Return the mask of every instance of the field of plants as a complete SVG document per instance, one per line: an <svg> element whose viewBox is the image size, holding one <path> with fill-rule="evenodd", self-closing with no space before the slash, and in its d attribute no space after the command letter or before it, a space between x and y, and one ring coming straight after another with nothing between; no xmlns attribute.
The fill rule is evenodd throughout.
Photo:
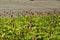
<svg viewBox="0 0 60 40"><path fill-rule="evenodd" d="M56 13L37 13L39 12L31 13L29 14L27 11L25 15L25 13L20 15L17 16L19 17L12 17L12 14L11 17L0 17L0 40L60 40L60 14L58 13L54 14Z"/></svg>

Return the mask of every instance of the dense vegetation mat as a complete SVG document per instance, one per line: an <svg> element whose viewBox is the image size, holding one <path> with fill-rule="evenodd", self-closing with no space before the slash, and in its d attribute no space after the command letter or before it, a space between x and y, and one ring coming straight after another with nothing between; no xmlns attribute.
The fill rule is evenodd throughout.
<svg viewBox="0 0 60 40"><path fill-rule="evenodd" d="M4 17L0 17L0 40L60 40L60 14L43 14L39 15L35 13L36 14L30 15L32 14L21 15L17 17L6 17L8 18Z"/></svg>

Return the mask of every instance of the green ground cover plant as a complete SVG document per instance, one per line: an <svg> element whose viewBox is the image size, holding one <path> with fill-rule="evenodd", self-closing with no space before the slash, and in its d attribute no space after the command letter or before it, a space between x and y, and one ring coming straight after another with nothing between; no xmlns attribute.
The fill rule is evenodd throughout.
<svg viewBox="0 0 60 40"><path fill-rule="evenodd" d="M41 14L35 13L33 14L27 14L21 15L17 17L6 17L8 18L4 17L0 17L0 40L60 40L60 14L49 14L45 13L40 15Z"/></svg>

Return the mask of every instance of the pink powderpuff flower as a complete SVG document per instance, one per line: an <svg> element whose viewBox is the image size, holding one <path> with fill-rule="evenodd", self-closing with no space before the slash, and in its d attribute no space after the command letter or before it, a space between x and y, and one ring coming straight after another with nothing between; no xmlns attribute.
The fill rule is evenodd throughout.
<svg viewBox="0 0 60 40"><path fill-rule="evenodd" d="M55 23L55 20L51 20L51 24Z"/></svg>
<svg viewBox="0 0 60 40"><path fill-rule="evenodd" d="M31 29L33 25L31 24L30 23L29 29Z"/></svg>
<svg viewBox="0 0 60 40"><path fill-rule="evenodd" d="M13 14L11 14L11 17L13 17Z"/></svg>
<svg viewBox="0 0 60 40"><path fill-rule="evenodd" d="M23 31L21 30L19 30L19 34L22 35L23 33Z"/></svg>
<svg viewBox="0 0 60 40"><path fill-rule="evenodd" d="M28 13L28 11L24 11L27 13Z"/></svg>
<svg viewBox="0 0 60 40"><path fill-rule="evenodd" d="M11 13L8 14L11 15Z"/></svg>
<svg viewBox="0 0 60 40"><path fill-rule="evenodd" d="M10 17L13 17L13 14L9 13Z"/></svg>
<svg viewBox="0 0 60 40"><path fill-rule="evenodd" d="M32 40L36 40L34 35L32 38Z"/></svg>
<svg viewBox="0 0 60 40"><path fill-rule="evenodd" d="M31 14L33 13L31 8L29 11L30 15Z"/></svg>
<svg viewBox="0 0 60 40"><path fill-rule="evenodd" d="M27 28L27 25L25 25L24 28Z"/></svg>

